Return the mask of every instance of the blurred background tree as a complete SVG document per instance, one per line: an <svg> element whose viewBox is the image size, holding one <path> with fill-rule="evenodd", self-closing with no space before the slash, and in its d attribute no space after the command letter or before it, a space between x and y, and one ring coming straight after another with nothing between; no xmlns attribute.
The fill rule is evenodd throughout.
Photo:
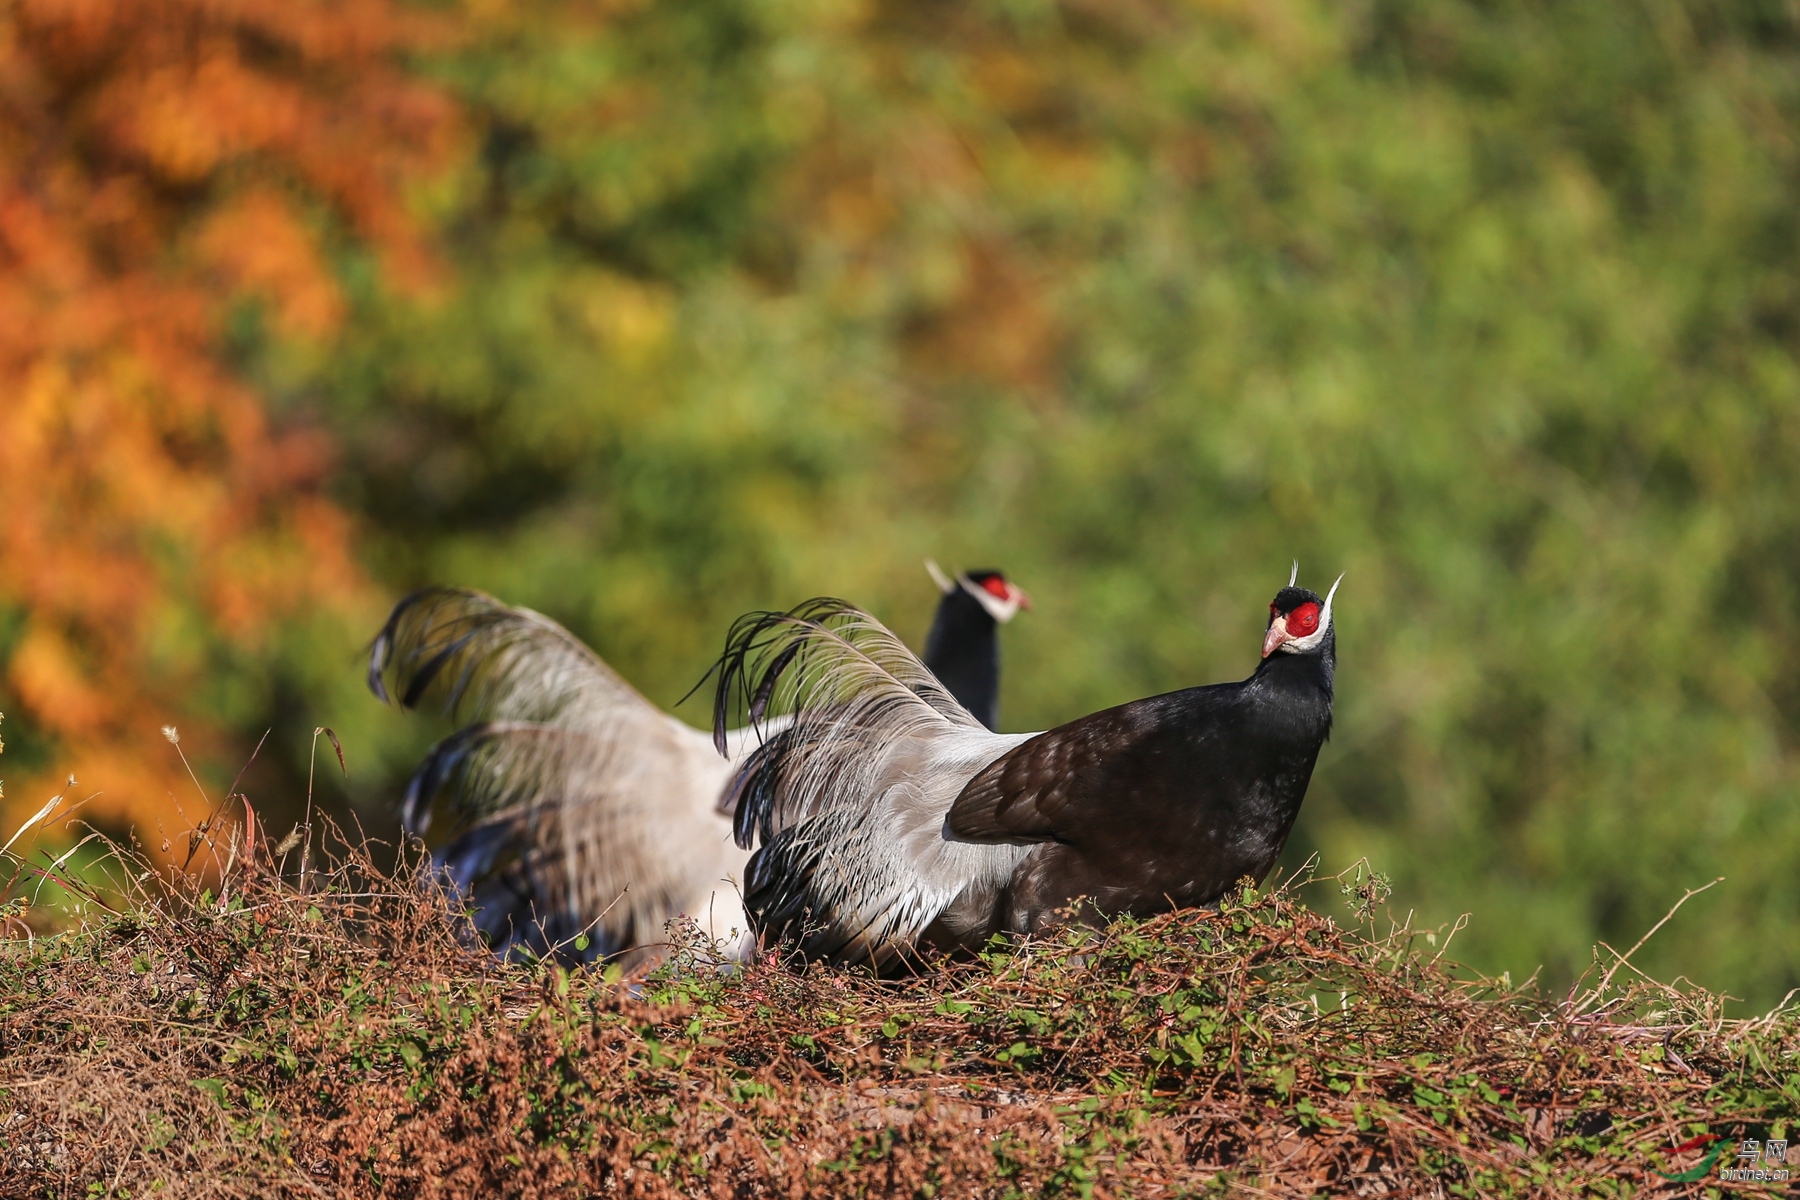
<svg viewBox="0 0 1800 1200"><path fill-rule="evenodd" d="M406 287L385 233L267 154L239 154L217 179L298 196L336 320L308 325L242 281L207 293L227 317L211 360L276 429L327 439L339 456L294 484L265 472L271 523L295 520L294 491L346 519L368 584L345 567L342 603L306 599L317 553L266 568L280 598L242 648L145 665L134 677L221 732L212 774L227 779L265 726L276 729L258 796L289 797L315 723L346 734L358 810L373 829L426 737L355 690L369 599L435 580L482 587L565 620L656 700L671 705L705 669L731 616L828 592L860 600L916 641L933 601L919 558L1005 567L1040 603L1008 631L1004 724L1035 728L1139 695L1248 672L1266 603L1294 556L1319 588L1343 569L1339 718L1288 857L1340 866L1366 854L1427 924L1474 913L1454 952L1485 968L1568 978L1598 938L1635 940L1686 887L1727 875L1642 953L1642 965L1769 1003L1800 982L1800 822L1796 783L1800 401L1800 26L1787 3L1100 3L514 2L429 10L452 40L359 42L380 68L338 76L415 97L338 163L408 197L402 221L445 266L437 288ZM84 768L49 692L29 693L31 641L14 631L1 651L45 773ZM174 188L183 221L158 233L156 270L176 270L211 196ZM8 542L0 566L17 631L48 610L19 583L40 561ZM431 174L443 118L420 97L453 95L469 137ZM95 528L71 501L8 493L10 511ZM239 645L197 601L182 626L194 645ZM262 246L270 239L223 233L205 246Z"/></svg>
<svg viewBox="0 0 1800 1200"><path fill-rule="evenodd" d="M206 814L186 780L158 726L180 719L196 748L225 761L246 751L220 735L250 734L317 621L380 611L352 553L351 521L320 491L334 460L325 431L294 423L243 377L231 349L234 313L256 311L272 335L315 346L339 329L347 307L326 251L335 238L353 239L381 261L387 280L424 285L431 243L404 206L407 188L450 154L455 105L440 89L401 70L397 52L443 42L421 18L383 3L19 0L0 9L0 702L24 736L15 741L15 804L35 811L48 778L76 772L94 818L183 831Z"/></svg>

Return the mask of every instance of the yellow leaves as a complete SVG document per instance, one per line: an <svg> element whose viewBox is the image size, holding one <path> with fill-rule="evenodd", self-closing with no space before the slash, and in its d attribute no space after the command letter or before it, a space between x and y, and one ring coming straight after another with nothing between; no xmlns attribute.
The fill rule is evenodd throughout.
<svg viewBox="0 0 1800 1200"><path fill-rule="evenodd" d="M1006 243L974 243L966 248L966 276L939 317L919 326L912 341L912 350L926 369L941 372L967 372L1008 386L1030 387L1048 382L1062 333L1026 268Z"/></svg>
<svg viewBox="0 0 1800 1200"><path fill-rule="evenodd" d="M8 670L8 682L28 711L56 713L58 727L70 734L91 734L103 728L112 713L104 694L83 669L64 637L40 623L33 623L14 651Z"/></svg>
<svg viewBox="0 0 1800 1200"><path fill-rule="evenodd" d="M1054 86L1057 81L1045 67L1011 46L992 47L973 62L971 72L972 80L995 110L1010 115L1020 114L1040 102L1047 86Z"/></svg>
<svg viewBox="0 0 1800 1200"><path fill-rule="evenodd" d="M430 266L407 209L409 184L434 170L455 143L451 104L440 92L408 75L398 56L441 36L439 25L381 0L21 0L0 10L0 77L14 82L0 117L0 565L0 607L24 611L24 632L0 665L0 681L35 726L58 740L56 773L72 762L109 797L99 807L120 815L163 817L173 779L156 727L173 716L202 747L210 733L188 702L208 655L202 645L172 656L158 650L155 630L181 626L242 647L257 645L291 613L355 607L365 588L349 551L349 523L317 492L332 453L318 433L271 428L260 396L235 376L221 336L233 302L248 295L263 301L279 334L325 340L343 323L344 301L321 250L321 232L336 225L364 238L403 281L428 279Z"/></svg>
<svg viewBox="0 0 1800 1200"><path fill-rule="evenodd" d="M899 208L885 191L877 187L873 176L861 175L840 181L824 195L821 206L826 227L832 236L848 244L859 246L876 238L890 229L899 214Z"/></svg>
<svg viewBox="0 0 1800 1200"><path fill-rule="evenodd" d="M674 299L668 288L635 281L617 274L596 272L581 292L581 315L588 328L628 367L642 366L658 355L668 342L674 319Z"/></svg>
<svg viewBox="0 0 1800 1200"><path fill-rule="evenodd" d="M341 605L358 596L365 584L350 552L350 526L343 514L322 498L302 494L283 498L279 509L255 528L256 536L223 542L207 558L207 611L220 632L241 646L255 646L270 624L313 608Z"/></svg>
<svg viewBox="0 0 1800 1200"><path fill-rule="evenodd" d="M115 136L123 146L135 151L162 176L175 182L194 183L206 177L226 154L226 133L194 100L192 93L196 81L186 72L164 68L133 86L132 81L116 88L105 106L114 112Z"/></svg>
<svg viewBox="0 0 1800 1200"><path fill-rule="evenodd" d="M154 710L143 713L143 725L110 733L102 739L68 738L61 748L66 761L80 763L80 787L65 799L84 803L78 814L80 820L136 824L145 845L156 845L169 835L184 833L206 817L208 807L197 797L172 748L160 735ZM20 800L12 806L9 824L29 813L24 797L36 797L62 784L60 775L20 781ZM53 818L45 830L67 836L68 831L54 829L60 823ZM178 838L177 844L185 849L186 838Z"/></svg>
<svg viewBox="0 0 1800 1200"><path fill-rule="evenodd" d="M210 217L200 240L201 250L233 290L256 293L270 302L277 325L286 333L319 339L336 329L343 316L344 303L338 286L321 261L311 234L300 224L287 200L271 189L258 188Z"/></svg>

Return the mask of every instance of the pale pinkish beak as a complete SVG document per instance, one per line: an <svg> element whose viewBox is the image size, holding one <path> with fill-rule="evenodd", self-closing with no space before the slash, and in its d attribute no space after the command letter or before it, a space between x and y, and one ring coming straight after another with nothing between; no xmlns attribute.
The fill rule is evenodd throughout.
<svg viewBox="0 0 1800 1200"><path fill-rule="evenodd" d="M1011 600L1024 610L1031 610L1033 606L1029 595L1021 588L1010 583L1007 584Z"/></svg>
<svg viewBox="0 0 1800 1200"><path fill-rule="evenodd" d="M1286 616L1276 616L1272 621L1265 635L1262 650L1262 657L1266 658L1285 642L1291 640L1286 629Z"/></svg>

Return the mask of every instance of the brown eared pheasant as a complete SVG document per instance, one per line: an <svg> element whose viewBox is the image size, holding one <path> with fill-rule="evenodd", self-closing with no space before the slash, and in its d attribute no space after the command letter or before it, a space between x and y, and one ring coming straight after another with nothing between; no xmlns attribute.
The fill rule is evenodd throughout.
<svg viewBox="0 0 1800 1200"><path fill-rule="evenodd" d="M1270 604L1261 660L1249 678L1136 700L1036 734L997 734L975 719L892 634L866 614L840 601L821 598L786 613L751 614L734 625L722 662L715 727L741 702L756 726L776 715L785 722L744 759L734 782L736 838L750 850L743 902L761 943L811 959L884 968L907 966L925 948L974 948L996 933L1036 933L1080 901L1093 918L1213 904L1242 877L1265 878L1289 836L1332 721L1335 650L1332 598L1294 585L1298 569Z"/></svg>

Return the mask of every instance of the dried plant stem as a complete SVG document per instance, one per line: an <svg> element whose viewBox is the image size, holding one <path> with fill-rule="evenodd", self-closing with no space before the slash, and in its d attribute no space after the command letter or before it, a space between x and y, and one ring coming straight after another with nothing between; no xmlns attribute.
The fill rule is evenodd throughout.
<svg viewBox="0 0 1800 1200"><path fill-rule="evenodd" d="M1570 1010L1571 1015L1580 1014L1606 994L1617 971L1665 925L1670 921L1687 901L1719 884L1726 878L1721 876L1698 888L1689 889L1648 931L1609 967L1595 987L1584 995Z"/></svg>

